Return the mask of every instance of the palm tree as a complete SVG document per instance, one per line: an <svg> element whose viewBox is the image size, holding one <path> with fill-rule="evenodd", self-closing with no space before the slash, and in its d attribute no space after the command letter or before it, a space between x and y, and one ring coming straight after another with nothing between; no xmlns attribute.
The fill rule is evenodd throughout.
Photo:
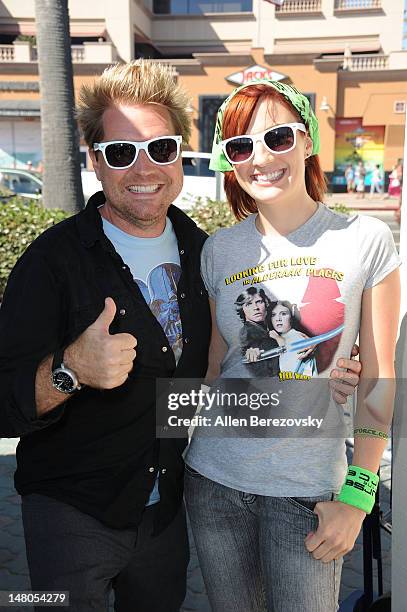
<svg viewBox="0 0 407 612"><path fill-rule="evenodd" d="M74 115L73 77L69 25L68 0L35 0L38 59L41 97L41 123L44 172L43 200L46 207L56 207L73 212L80 210L84 205L80 174L78 133Z"/></svg>

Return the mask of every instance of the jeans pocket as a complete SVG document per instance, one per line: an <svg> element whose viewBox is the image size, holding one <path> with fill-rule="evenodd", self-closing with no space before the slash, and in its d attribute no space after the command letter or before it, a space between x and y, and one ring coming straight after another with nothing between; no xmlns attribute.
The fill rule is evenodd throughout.
<svg viewBox="0 0 407 612"><path fill-rule="evenodd" d="M186 463L185 464L185 473L193 478L204 478L204 476L191 467Z"/></svg>
<svg viewBox="0 0 407 612"><path fill-rule="evenodd" d="M301 510L305 513L311 516L316 516L314 512L315 507L318 502L327 501L332 501L332 494L328 493L317 497L289 497L285 498L290 504Z"/></svg>

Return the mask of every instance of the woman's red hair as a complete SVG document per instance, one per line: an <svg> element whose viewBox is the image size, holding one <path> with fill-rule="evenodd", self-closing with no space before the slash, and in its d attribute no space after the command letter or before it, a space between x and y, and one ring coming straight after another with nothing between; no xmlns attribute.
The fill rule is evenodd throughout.
<svg viewBox="0 0 407 612"><path fill-rule="evenodd" d="M255 107L260 97L267 97L278 101L291 111L295 115L298 122L305 123L296 110L286 99L283 95L271 87L259 84L246 87L233 97L225 110L222 127L222 138L225 139L246 133ZM239 184L233 171L224 172L224 185L226 195L236 219L240 221L245 218L251 213L257 212L257 206L254 199L245 192ZM327 188L326 178L321 168L318 155L313 155L305 160L305 184L308 195L315 201L322 201Z"/></svg>

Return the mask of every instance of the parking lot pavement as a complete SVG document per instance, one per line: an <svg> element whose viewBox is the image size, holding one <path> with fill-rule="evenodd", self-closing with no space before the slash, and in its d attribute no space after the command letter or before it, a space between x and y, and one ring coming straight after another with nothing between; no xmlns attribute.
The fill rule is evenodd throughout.
<svg viewBox="0 0 407 612"><path fill-rule="evenodd" d="M23 532L20 509L20 497L16 494L13 484L13 476L15 468L15 450L17 439L0 439L0 590L30 590L30 585L27 567ZM212 612L205 593L204 585L191 534L191 558L188 574L188 587L187 596L181 610L183 612ZM353 551L346 556L343 569L340 596L341 601L347 598L353 590L363 589L362 539L360 535ZM390 469L391 453L389 449L385 454L382 464L381 487L381 502L384 512L389 506ZM383 573L384 581L384 590L390 590L391 556L390 546L392 538L382 530ZM34 612L30 607L20 607L6 608L0 606L0 611L12 610L20 612Z"/></svg>

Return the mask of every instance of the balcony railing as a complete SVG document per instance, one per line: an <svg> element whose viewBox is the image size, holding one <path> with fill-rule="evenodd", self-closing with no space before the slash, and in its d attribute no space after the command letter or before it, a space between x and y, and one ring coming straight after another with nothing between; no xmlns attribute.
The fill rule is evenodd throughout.
<svg viewBox="0 0 407 612"><path fill-rule="evenodd" d="M72 45L71 49L72 63L102 64L108 64L117 61L117 51L114 45L110 42L86 42L82 45ZM12 62L19 63L33 63L38 61L37 48L33 46L27 41L18 41L10 45L0 45L0 63Z"/></svg>
<svg viewBox="0 0 407 612"><path fill-rule="evenodd" d="M71 50L72 62L75 63L81 63L85 61L85 49L83 45L73 45L71 46Z"/></svg>
<svg viewBox="0 0 407 612"><path fill-rule="evenodd" d="M368 71L388 69L389 67L389 55L369 54L364 55L345 57L343 65L343 70L354 71Z"/></svg>
<svg viewBox="0 0 407 612"><path fill-rule="evenodd" d="M335 0L335 4L334 9L339 12L342 11L347 11L366 10L371 9L376 10L382 8L382 0Z"/></svg>
<svg viewBox="0 0 407 612"><path fill-rule="evenodd" d="M15 61L14 58L14 46L12 45L0 45L0 62L11 62Z"/></svg>
<svg viewBox="0 0 407 612"><path fill-rule="evenodd" d="M322 10L322 0L285 0L282 6L276 6L275 12L276 16L283 15L291 15L313 13L320 13Z"/></svg>

